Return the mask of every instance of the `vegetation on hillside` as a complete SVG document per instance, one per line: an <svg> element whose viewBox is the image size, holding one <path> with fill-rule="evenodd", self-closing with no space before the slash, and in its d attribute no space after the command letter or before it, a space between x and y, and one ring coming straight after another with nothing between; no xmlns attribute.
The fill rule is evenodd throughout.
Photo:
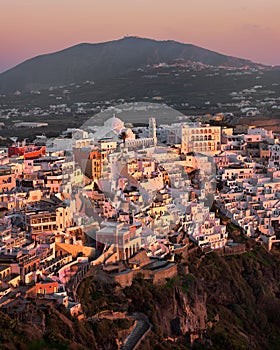
<svg viewBox="0 0 280 350"><path fill-rule="evenodd" d="M88 276L82 283L77 291L85 314L84 321L70 317L63 306L56 307L53 303L42 309L35 302L29 311L43 321L41 326L17 321L0 312L0 333L1 349L20 349L25 350L38 349L71 349L75 350L94 349L117 349L117 339L123 330L128 329L133 325L133 321L128 319L102 319L101 315L103 311L136 313L145 313L152 325L152 330L140 345L140 349L179 349L183 350L191 348L190 338L196 333L201 336L192 345L192 349L235 350L249 350L279 349L280 339L280 262L274 255L267 253L262 247L255 247L244 254L222 257L214 253L191 258L188 262L190 273L187 275L181 274L167 281L166 285L155 285L140 278L136 279L131 286L123 289L116 285L103 284Z"/></svg>

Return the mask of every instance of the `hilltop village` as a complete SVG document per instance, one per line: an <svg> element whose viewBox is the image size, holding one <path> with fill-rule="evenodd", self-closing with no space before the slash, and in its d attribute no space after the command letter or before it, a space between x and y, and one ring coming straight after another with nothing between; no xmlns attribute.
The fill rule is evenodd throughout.
<svg viewBox="0 0 280 350"><path fill-rule="evenodd" d="M72 316L83 315L81 305L75 294L76 287L86 274L91 273L99 280L118 283L122 287L129 286L138 275L155 283L162 283L177 274L179 264L188 274L188 266L181 263L183 259L199 249L206 254L214 250L222 255L239 254L245 251L245 244L233 240L229 235L228 228L233 226L244 236L255 241L271 250L273 245L278 243L280 216L280 149L278 136L271 131L252 126L238 134L234 129L195 122L185 122L168 125L157 125L156 119L151 117L147 127L128 127L114 115L99 128L89 123L79 129L66 129L59 138L49 139L39 136L33 144L19 143L15 138L13 145L0 149L0 308L12 315L22 315L29 299L51 300L64 305Z"/></svg>

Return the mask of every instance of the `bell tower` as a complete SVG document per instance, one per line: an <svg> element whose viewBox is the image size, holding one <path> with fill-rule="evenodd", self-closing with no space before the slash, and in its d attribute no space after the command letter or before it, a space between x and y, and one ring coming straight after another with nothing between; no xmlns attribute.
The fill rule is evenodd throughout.
<svg viewBox="0 0 280 350"><path fill-rule="evenodd" d="M158 145L157 144L157 140L156 125L156 120L153 116L152 118L149 118L149 138L153 138L154 140L154 146Z"/></svg>

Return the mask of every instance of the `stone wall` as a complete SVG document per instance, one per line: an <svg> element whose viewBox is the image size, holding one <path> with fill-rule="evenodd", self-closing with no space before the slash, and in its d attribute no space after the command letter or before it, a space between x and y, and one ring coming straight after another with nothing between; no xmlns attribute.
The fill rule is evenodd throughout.
<svg viewBox="0 0 280 350"><path fill-rule="evenodd" d="M242 243L232 246L224 246L223 248L217 249L214 251L218 254L223 256L228 255L241 254L246 252L246 245Z"/></svg>
<svg viewBox="0 0 280 350"><path fill-rule="evenodd" d="M125 273L121 273L116 275L113 275L112 278L114 281L115 282L120 284L122 288L129 286L131 286L133 281L134 276L134 272L133 270L129 270L129 271Z"/></svg>
<svg viewBox="0 0 280 350"><path fill-rule="evenodd" d="M178 269L176 264L171 264L168 266L160 269L154 270L145 270L143 269L129 270L116 274L105 273L104 271L100 271L96 277L96 279L106 283L119 283L122 288L131 286L134 278L140 275L145 279L149 279L155 284L162 284L166 283L166 278L171 278L178 274Z"/></svg>
<svg viewBox="0 0 280 350"><path fill-rule="evenodd" d="M175 264L167 268L154 271L153 272L154 276L153 277L153 283L156 284L162 284L166 283L166 279L174 277L178 272L177 265Z"/></svg>

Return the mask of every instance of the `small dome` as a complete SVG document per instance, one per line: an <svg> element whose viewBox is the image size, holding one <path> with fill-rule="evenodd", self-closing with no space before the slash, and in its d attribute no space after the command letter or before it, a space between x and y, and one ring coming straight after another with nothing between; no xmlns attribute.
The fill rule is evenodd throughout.
<svg viewBox="0 0 280 350"><path fill-rule="evenodd" d="M135 135L131 129L129 128L125 129L125 130L127 138L128 139L130 140L135 139Z"/></svg>

